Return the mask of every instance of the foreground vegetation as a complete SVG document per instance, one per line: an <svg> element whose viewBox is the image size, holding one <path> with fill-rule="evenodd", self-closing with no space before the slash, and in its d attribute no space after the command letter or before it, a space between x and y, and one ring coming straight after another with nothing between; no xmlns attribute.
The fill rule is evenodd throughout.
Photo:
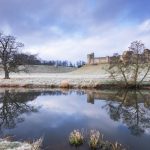
<svg viewBox="0 0 150 150"><path fill-rule="evenodd" d="M78 147L86 143L88 143L90 149L93 150L125 150L125 148L120 144L116 142L117 143L112 143L104 140L103 135L99 132L101 131L95 130L90 130L89 133L85 133L82 129L82 131L78 130L75 130L71 132L69 136L69 143L73 146Z"/></svg>
<svg viewBox="0 0 150 150"><path fill-rule="evenodd" d="M41 150L41 147L43 139L41 138L34 142L30 143L25 142L11 141L7 139L9 138L4 138L6 139L0 139L0 149L5 150Z"/></svg>
<svg viewBox="0 0 150 150"><path fill-rule="evenodd" d="M97 130L90 130L89 133L83 131L77 130L75 130L71 132L69 136L69 141L70 145L77 147L78 147L84 144L88 143L90 149L93 150L125 150L125 148L120 144L116 142L117 143L114 143L104 140L103 135ZM34 142L30 143L29 142L25 142L11 141L8 136L7 138L1 139L0 140L0 148L3 149L10 150L8 149L15 150L40 150L43 148L41 148L43 140L42 138L39 139Z"/></svg>

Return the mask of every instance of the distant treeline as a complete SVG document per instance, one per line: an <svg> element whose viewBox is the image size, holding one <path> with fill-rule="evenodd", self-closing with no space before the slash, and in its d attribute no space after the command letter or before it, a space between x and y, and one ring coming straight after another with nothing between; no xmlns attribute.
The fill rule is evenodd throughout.
<svg viewBox="0 0 150 150"><path fill-rule="evenodd" d="M84 64L85 66L85 62L83 61L78 61L75 63L69 62L71 61L63 60L43 60L37 57L39 56L35 55L34 55L22 53L21 54L17 54L16 56L18 60L21 60L21 64L23 61L23 64L32 65L43 65L58 66L71 67L75 67L79 68L83 66Z"/></svg>

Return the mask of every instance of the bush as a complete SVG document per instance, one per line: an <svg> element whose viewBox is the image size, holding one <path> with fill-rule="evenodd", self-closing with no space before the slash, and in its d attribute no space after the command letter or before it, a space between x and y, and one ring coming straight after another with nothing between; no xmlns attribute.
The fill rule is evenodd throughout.
<svg viewBox="0 0 150 150"><path fill-rule="evenodd" d="M74 131L70 133L69 140L69 142L71 145L78 146L82 145L83 143L84 138L82 133L78 130L74 130Z"/></svg>

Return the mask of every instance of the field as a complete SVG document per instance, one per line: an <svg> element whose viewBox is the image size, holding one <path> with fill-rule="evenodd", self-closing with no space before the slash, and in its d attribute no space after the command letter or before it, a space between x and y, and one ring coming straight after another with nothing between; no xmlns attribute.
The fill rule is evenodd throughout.
<svg viewBox="0 0 150 150"><path fill-rule="evenodd" d="M11 73L10 75L11 79L7 80L2 78L5 76L3 72L0 73L0 86L3 87L7 86L20 87L67 87L82 88L97 87L103 85L110 84L113 82L110 78L108 73L105 71L106 65L86 65L82 67L78 69L77 69L62 67L39 66L29 66L29 72L27 73L22 72L18 73ZM149 84L150 78L150 76L148 76L145 83L143 84Z"/></svg>

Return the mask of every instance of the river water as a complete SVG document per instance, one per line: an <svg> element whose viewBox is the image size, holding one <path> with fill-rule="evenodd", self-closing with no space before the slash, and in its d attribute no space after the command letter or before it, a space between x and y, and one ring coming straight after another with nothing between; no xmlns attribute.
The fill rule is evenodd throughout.
<svg viewBox="0 0 150 150"><path fill-rule="evenodd" d="M118 90L120 91L112 90L76 90L44 89L40 90L30 89L0 89L0 137L2 138L7 136L11 136L14 140L23 141L33 141L43 136L43 150L74 150L75 148L70 146L68 140L69 134L75 129L83 130L88 131L92 129L98 130L104 135L104 139L113 142L117 141L125 146L129 150L150 150L150 95L149 91L136 91ZM78 148L81 150L88 150L88 144L84 144L84 145Z"/></svg>

